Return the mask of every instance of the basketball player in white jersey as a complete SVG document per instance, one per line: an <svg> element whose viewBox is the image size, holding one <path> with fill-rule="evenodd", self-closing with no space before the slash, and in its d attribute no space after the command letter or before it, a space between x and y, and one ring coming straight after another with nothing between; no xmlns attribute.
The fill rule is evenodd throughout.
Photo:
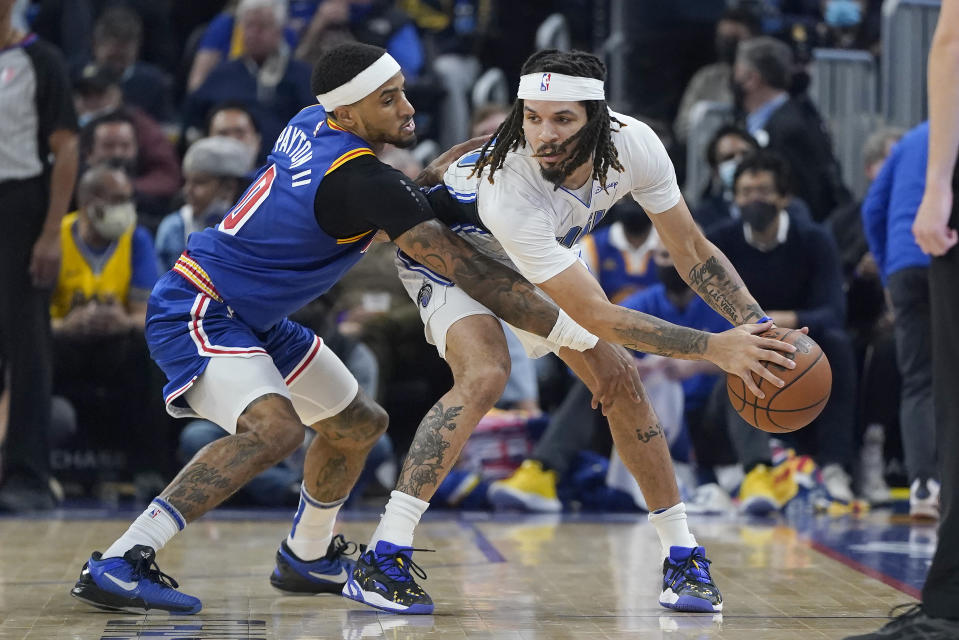
<svg viewBox="0 0 959 640"><path fill-rule="evenodd" d="M773 326L725 256L702 236L681 196L673 168L661 142L645 124L607 109L604 91L605 67L589 53L549 51L537 52L524 63L516 104L492 141L448 168L442 184L428 194L436 215L483 252L511 266L544 291L580 325L601 339L596 348L627 348L685 359L706 359L743 378L752 392L759 394L752 372L781 387L783 382L762 365L763 360L791 368L793 363L776 350L792 353L792 346L755 335ZM500 396L510 369L503 329L492 312L448 281L399 252L397 261L402 281L419 307L427 336L452 368L455 386L437 402L419 427L382 520L344 587L343 595L389 612L432 613L433 601L413 579L427 576L412 559L413 529L476 424ZM687 283L736 327L714 335L680 326L611 304L577 255L576 244L617 200L630 195L643 206ZM721 612L722 597L711 577L706 553L689 531L662 428L645 396L637 400L621 389L615 396L602 398L616 447L643 490L662 548L664 579L659 604L679 611ZM555 351L593 391L614 372L592 370L582 355L521 330L515 331L533 358Z"/></svg>

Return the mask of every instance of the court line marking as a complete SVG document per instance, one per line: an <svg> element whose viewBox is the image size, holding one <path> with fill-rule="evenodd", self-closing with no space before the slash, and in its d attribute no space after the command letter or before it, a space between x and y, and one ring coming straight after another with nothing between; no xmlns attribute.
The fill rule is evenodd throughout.
<svg viewBox="0 0 959 640"><path fill-rule="evenodd" d="M813 549L824 555L849 567L921 601L921 591L915 587L886 574L874 568L860 562L820 542L806 538L806 543Z"/></svg>

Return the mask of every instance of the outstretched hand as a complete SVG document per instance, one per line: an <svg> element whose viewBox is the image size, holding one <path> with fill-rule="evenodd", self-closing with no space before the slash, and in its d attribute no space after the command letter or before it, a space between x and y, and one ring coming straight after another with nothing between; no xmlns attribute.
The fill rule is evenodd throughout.
<svg viewBox="0 0 959 640"><path fill-rule="evenodd" d="M428 164L413 182L420 186L432 186L441 183L444 175L450 164L466 153L480 148L490 139L491 135L485 135L472 138L462 143L455 145Z"/></svg>
<svg viewBox="0 0 959 640"><path fill-rule="evenodd" d="M763 363L768 362L790 369L796 367L795 363L778 352L792 353L796 352L796 347L775 338L765 338L758 335L774 327L772 321L759 324L744 324L712 336L705 357L725 371L741 378L749 391L759 398L765 397L753 378L752 373L765 379L775 386L781 388L785 383L766 367Z"/></svg>

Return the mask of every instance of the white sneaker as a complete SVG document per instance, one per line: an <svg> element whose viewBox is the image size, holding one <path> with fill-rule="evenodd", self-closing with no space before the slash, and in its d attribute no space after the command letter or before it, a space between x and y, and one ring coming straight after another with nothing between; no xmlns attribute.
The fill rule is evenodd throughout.
<svg viewBox="0 0 959 640"><path fill-rule="evenodd" d="M822 481L825 488L831 499L841 502L850 503L855 499L851 486L851 478L839 464L833 463L822 468Z"/></svg>
<svg viewBox="0 0 959 640"><path fill-rule="evenodd" d="M716 483L709 483L698 486L689 500L685 502L687 513L696 515L723 514L735 511L735 507L729 494Z"/></svg>
<svg viewBox="0 0 959 640"><path fill-rule="evenodd" d="M939 504L940 494L940 483L933 479L922 479L918 478L910 485L910 508L909 512L910 518L924 520L938 520L940 516L940 508Z"/></svg>

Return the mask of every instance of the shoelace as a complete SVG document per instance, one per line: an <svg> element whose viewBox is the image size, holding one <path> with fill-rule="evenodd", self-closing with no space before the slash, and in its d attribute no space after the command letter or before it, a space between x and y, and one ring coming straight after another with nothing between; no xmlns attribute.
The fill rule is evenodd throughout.
<svg viewBox="0 0 959 640"><path fill-rule="evenodd" d="M434 552L434 550L428 549L404 548L392 554L377 558L376 564L377 568L390 578L402 582L412 582L413 580L411 573L424 580L427 578L426 572L409 557L403 554L406 552Z"/></svg>
<svg viewBox="0 0 959 640"><path fill-rule="evenodd" d="M135 564L133 572L137 577L144 578L156 583L175 589L179 586L176 580L167 574L163 573L159 568L155 560L155 556L152 555L148 558L140 557Z"/></svg>
<svg viewBox="0 0 959 640"><path fill-rule="evenodd" d="M709 571L710 562L700 551L695 551L680 565L676 566L676 572L671 581L671 586L673 586L683 578L691 576L699 582L706 583L711 583L711 577Z"/></svg>
<svg viewBox="0 0 959 640"><path fill-rule="evenodd" d="M922 614L923 611L921 603L905 603L896 606L891 609L889 613L889 617L894 619L884 626L884 629L891 629L907 623L918 616Z"/></svg>
<svg viewBox="0 0 959 640"><path fill-rule="evenodd" d="M342 556L347 556L352 555L358 551L362 545L358 545L351 541L347 541L342 534L337 534L332 538L330 550L326 555L326 559L331 560L335 560Z"/></svg>

